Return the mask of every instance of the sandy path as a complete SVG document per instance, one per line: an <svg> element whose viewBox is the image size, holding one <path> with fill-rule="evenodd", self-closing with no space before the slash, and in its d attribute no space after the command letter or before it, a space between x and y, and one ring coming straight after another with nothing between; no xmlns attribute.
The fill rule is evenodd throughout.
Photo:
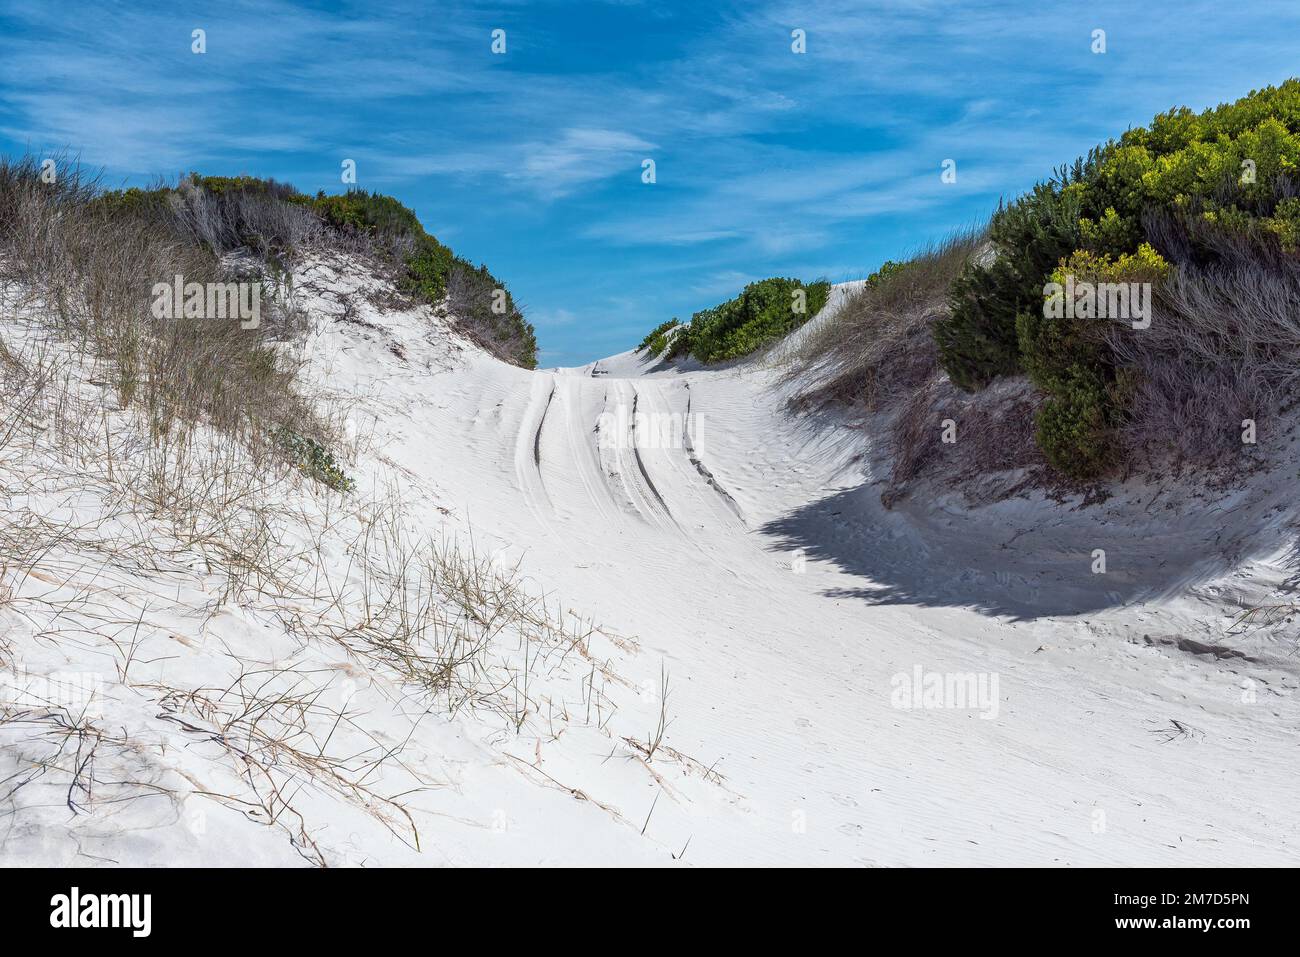
<svg viewBox="0 0 1300 957"><path fill-rule="evenodd" d="M634 357L622 356L582 369L529 375L477 358L439 383L464 397L426 423L455 453L440 464L438 479L487 526L528 552L528 571L643 644L644 679L654 679L662 658L672 676L670 744L722 772L740 801L661 803L648 833L671 846L691 840L691 859L706 863L1053 864L1250 864L1294 862L1300 792L1290 769L1295 723L1289 695L1252 709L1237 703L1240 675L1218 663L1125 640L1153 619L1178 623L1185 609L1149 603L1089 616L996 616L953 602L870 601L872 581L830 555L832 542L865 558L884 547L917 596L946 582L957 596L987 580L1026 595L1051 585L1024 577L1025 552L998 568L998 545L1044 517L1030 505L1013 505L975 533L939 509L926 514L935 527L954 529L952 550L908 533L904 516L884 514L862 481L848 434L810 435L783 414L769 376L757 370L647 376ZM902 710L891 705L892 679L917 669L998 677L997 717L985 719L976 708ZM634 412L650 413L659 426L689 409L700 423L693 445L659 440L673 431L653 428L650 443L626 422ZM811 508L812 537L825 536L827 558L783 547L780 522ZM1075 580L1057 585L1094 591L1104 585L1087 580L1087 554L1058 528L1053 575L1076 560ZM481 429L466 412L490 393L502 406L502 431ZM1170 740L1161 732L1176 719L1196 733ZM513 457L514 469L484 468L504 454ZM1269 687L1285 689L1286 678L1268 671ZM504 485L484 482L491 474L512 476Z"/></svg>

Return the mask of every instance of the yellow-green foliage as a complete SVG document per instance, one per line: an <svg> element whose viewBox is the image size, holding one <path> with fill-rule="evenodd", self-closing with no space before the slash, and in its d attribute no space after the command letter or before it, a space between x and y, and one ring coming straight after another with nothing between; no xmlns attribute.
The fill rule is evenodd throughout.
<svg viewBox="0 0 1300 957"><path fill-rule="evenodd" d="M1183 107L1157 116L1150 127L1131 130L1104 150L1097 170L1095 192L1106 197L1116 223L1126 237L1141 235L1138 221L1143 208L1164 206L1197 212L1210 218L1225 219L1241 229L1255 225L1276 231L1278 180L1295 178L1300 165L1300 85L1291 80L1279 87L1265 89L1236 102L1197 115ZM1285 210L1280 218L1291 218Z"/></svg>
<svg viewBox="0 0 1300 957"><path fill-rule="evenodd" d="M1100 336L1075 321L1064 323L1043 317L1041 289L1048 282L1068 276L1093 282L1148 282L1158 285L1171 268L1159 251L1145 242L1144 215L1153 210L1207 220L1224 229L1275 239L1286 251L1300 250L1300 90L1300 80L1293 79L1201 113L1178 107L1098 148L994 215L988 235L998 257L986 265L970 265L953 285L949 315L935 325L935 337L944 366L955 385L977 390L999 375L1026 371L1049 395L1049 404L1040 421L1040 442L1058 449L1070 445L1071 454L1048 456L1076 476L1094 475L1110 457L1081 448L1124 415L1124 390L1114 388L1120 373Z"/></svg>
<svg viewBox="0 0 1300 957"><path fill-rule="evenodd" d="M878 270L870 274L865 281L867 286L874 289L878 287L892 276L904 271L908 263L891 260L887 260L880 266Z"/></svg>
<svg viewBox="0 0 1300 957"><path fill-rule="evenodd" d="M1114 461L1112 431L1120 423L1126 392L1112 363L1102 333L1103 323L1122 317L1100 315L1103 292L1112 284L1125 287L1126 297L1133 284L1144 285L1150 294L1171 268L1149 243L1141 243L1135 253L1113 257L1081 250L1062 260L1049 279L1059 288L1055 295L1063 298L1065 290L1088 284L1089 294L1098 297L1097 307L1085 309L1077 302L1074 316L1066 316L1064 308L1029 310L1017 316L1017 335L1023 365L1031 380L1049 394L1038 418L1037 441L1047 457L1059 470L1078 478L1093 478Z"/></svg>
<svg viewBox="0 0 1300 957"><path fill-rule="evenodd" d="M1077 281L1087 281L1095 283L1158 282L1166 277L1171 266L1149 243L1141 242L1134 253L1122 253L1117 258L1105 253L1099 254L1084 250L1075 251L1070 257L1062 260L1051 276L1051 282L1062 284L1071 276Z"/></svg>

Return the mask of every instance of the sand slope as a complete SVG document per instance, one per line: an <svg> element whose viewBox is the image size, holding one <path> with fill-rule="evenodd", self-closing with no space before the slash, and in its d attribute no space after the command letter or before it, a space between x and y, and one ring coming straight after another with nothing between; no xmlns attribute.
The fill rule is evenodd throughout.
<svg viewBox="0 0 1300 957"><path fill-rule="evenodd" d="M323 828L321 843L346 862L975 865L1296 864L1300 838L1295 657L1287 631L1227 632L1240 601L1265 599L1285 579L1292 499L1288 482L1266 478L1252 492L1191 501L1177 490L1124 489L1105 505L1083 510L1029 496L973 511L951 497L915 495L891 512L880 506L871 434L846 422L791 418L777 374L761 362L715 370L663 366L627 352L581 368L528 372L502 364L462 341L430 315L363 309L364 325L335 321L329 295L310 302L320 324L309 350L318 381L345 397L371 452L356 467L365 489L395 483L425 529L467 537L543 592L603 624L620 639L604 647L619 680L617 729L580 723L558 736L544 718L520 733L475 717L416 729L424 771L458 783L416 803L425 841L416 853L375 829L338 841L339 826ZM898 688L917 675L968 676L995 699L934 699L942 707L899 707ZM301 269L300 284L348 292L366 281L337 262ZM229 860L286 863L282 837L221 851ZM662 750L647 762L627 738L647 739L661 711L670 719ZM1106 550L1107 572L1093 573L1097 548ZM668 673L668 703L659 708L662 673ZM494 840L493 813L510 821ZM200 841L189 858L216 852Z"/></svg>

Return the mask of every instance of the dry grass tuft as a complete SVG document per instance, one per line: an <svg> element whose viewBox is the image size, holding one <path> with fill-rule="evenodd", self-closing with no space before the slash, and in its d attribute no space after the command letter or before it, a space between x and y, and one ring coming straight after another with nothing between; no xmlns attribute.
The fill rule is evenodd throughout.
<svg viewBox="0 0 1300 957"><path fill-rule="evenodd" d="M299 340L304 331L303 318L260 265L224 259L234 227L217 212L231 213L201 191L180 189L185 200L162 207L144 204L125 208L98 200L98 181L67 159L56 164L53 182L45 182L34 158L0 161L0 283L21 289L29 307L21 313L48 335L98 360L101 379L114 391L119 407L144 407L157 436L206 424L236 436L245 444L259 444L275 427L328 438L329 423L319 416L284 345ZM153 314L154 286L179 277L202 284L241 280L262 282L261 324L253 330L235 319L158 318ZM288 226L282 229L303 245L313 241L312 231ZM256 199L245 198L239 215L249 216Z"/></svg>
<svg viewBox="0 0 1300 957"><path fill-rule="evenodd" d="M1265 443L1270 426L1281 428L1278 411L1294 400L1300 377L1300 262L1269 237L1254 237L1171 215L1150 215L1145 223L1149 234L1167 250L1178 266L1157 291L1149 329L1134 330L1121 323L1108 324L1104 333L1117 365L1131 377L1134 390L1120 438L1137 461L1168 458L1202 467L1241 459L1243 420L1256 420L1259 443Z"/></svg>
<svg viewBox="0 0 1300 957"><path fill-rule="evenodd" d="M889 463L889 482L882 499L888 506L902 497L913 483L926 474L941 471L947 480L960 483L972 494L1003 494L976 485L992 473L1039 468L1044 463L1033 441L1033 416L1038 400L1023 381L1001 383L977 397L954 388L941 368L931 326L946 310L949 287L966 262L984 249L984 230L972 229L955 234L901 265L886 269L850 296L840 312L816 329L794 353L787 377L800 387L792 404L802 412L837 404L879 414L884 427L884 447ZM947 445L942 440L946 419L956 424L957 442Z"/></svg>
<svg viewBox="0 0 1300 957"><path fill-rule="evenodd" d="M800 392L794 404L802 410L829 404L861 404L872 412L897 404L939 373L938 356L931 333L932 322L945 306L949 286L965 262L980 249L984 231L972 228L950 236L851 294L839 313L813 331L794 354L791 374L810 384Z"/></svg>

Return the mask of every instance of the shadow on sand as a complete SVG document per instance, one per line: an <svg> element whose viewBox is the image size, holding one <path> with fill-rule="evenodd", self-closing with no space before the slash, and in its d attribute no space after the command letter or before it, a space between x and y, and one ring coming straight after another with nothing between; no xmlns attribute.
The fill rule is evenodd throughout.
<svg viewBox="0 0 1300 957"><path fill-rule="evenodd" d="M915 495L891 511L881 506L878 486L862 485L817 500L761 527L774 551L799 552L811 563L823 562L860 581L826 588L828 597L858 599L873 604L966 607L1015 620L1088 613L1163 597L1225 572L1242 561L1275 550L1292 530L1284 523L1278 494L1261 491L1188 506L1186 493L1171 492L1168 502L1147 490L1084 508L1059 504L1034 496L977 508L966 507L955 497L936 499Z"/></svg>

